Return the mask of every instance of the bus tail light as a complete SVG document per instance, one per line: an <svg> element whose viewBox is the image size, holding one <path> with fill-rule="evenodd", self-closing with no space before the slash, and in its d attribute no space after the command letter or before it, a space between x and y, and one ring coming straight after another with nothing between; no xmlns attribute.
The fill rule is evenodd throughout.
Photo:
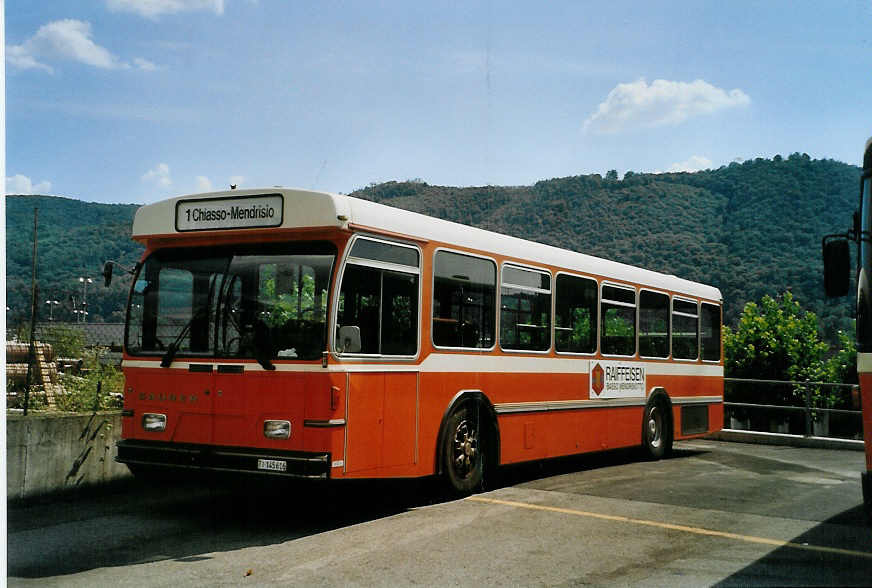
<svg viewBox="0 0 872 588"><path fill-rule="evenodd" d="M265 420L263 430L264 436L269 439L287 439L290 437L291 429L291 425L289 421L285 420Z"/></svg>
<svg viewBox="0 0 872 588"><path fill-rule="evenodd" d="M154 413L144 413L142 419L142 426L145 431L152 432L163 432L166 428L166 415Z"/></svg>

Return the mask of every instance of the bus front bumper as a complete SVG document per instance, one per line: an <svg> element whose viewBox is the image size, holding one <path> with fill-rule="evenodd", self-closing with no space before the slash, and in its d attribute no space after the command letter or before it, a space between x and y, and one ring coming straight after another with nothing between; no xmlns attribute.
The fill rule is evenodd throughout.
<svg viewBox="0 0 872 588"><path fill-rule="evenodd" d="M116 461L135 467L179 468L211 471L262 474L284 477L320 479L328 479L330 468L330 453L269 450L265 449L193 444L183 444L135 440L118 441Z"/></svg>

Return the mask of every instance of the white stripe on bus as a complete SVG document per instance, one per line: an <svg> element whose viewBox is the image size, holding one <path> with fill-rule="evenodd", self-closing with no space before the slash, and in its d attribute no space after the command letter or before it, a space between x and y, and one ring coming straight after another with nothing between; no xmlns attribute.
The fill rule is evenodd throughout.
<svg viewBox="0 0 872 588"><path fill-rule="evenodd" d="M406 372L447 373L512 373L589 374L591 363L599 360L583 358L477 355L457 353L432 353L419 364L377 363L338 363L332 357L327 369L316 363L297 364L275 363L276 372ZM645 367L649 376L688 376L723 377L724 370L722 365L684 362L652 362L627 359L626 363ZM183 370L187 371L191 365L211 365L215 371L219 365L243 365L246 373L267 371L257 363L195 361L175 361L170 368L160 368L160 360L125 359L121 366L129 368L145 368Z"/></svg>

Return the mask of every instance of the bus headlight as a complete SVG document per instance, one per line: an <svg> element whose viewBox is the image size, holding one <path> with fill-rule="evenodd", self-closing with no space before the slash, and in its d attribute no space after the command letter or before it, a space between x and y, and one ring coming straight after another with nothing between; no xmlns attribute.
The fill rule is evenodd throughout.
<svg viewBox="0 0 872 588"><path fill-rule="evenodd" d="M291 423L286 420L265 420L263 430L264 436L269 439L287 439L290 437L291 429Z"/></svg>
<svg viewBox="0 0 872 588"><path fill-rule="evenodd" d="M145 431L152 432L163 432L166 428L166 415L154 413L144 413L142 419L142 426Z"/></svg>

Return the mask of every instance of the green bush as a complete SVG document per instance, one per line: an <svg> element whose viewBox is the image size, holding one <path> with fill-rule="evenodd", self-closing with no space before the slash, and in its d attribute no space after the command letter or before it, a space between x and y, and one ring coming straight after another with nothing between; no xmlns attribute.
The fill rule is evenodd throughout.
<svg viewBox="0 0 872 588"><path fill-rule="evenodd" d="M83 356L84 349L86 342L84 331L64 325L53 325L44 331L40 338L52 345L55 357L72 358L78 358Z"/></svg>
<svg viewBox="0 0 872 588"><path fill-rule="evenodd" d="M7 389L7 409L25 409L25 385L19 385L17 386L12 386ZM46 409L48 405L45 391L36 386L31 386L29 394L27 397L27 410L42 410Z"/></svg>
<svg viewBox="0 0 872 588"><path fill-rule="evenodd" d="M98 347L85 351L82 375L78 376L64 374L62 378L64 393L56 395L56 403L59 410L71 412L84 412L98 410L116 409L122 407L123 381L123 373L117 366L100 363L102 358L108 353L106 348Z"/></svg>

